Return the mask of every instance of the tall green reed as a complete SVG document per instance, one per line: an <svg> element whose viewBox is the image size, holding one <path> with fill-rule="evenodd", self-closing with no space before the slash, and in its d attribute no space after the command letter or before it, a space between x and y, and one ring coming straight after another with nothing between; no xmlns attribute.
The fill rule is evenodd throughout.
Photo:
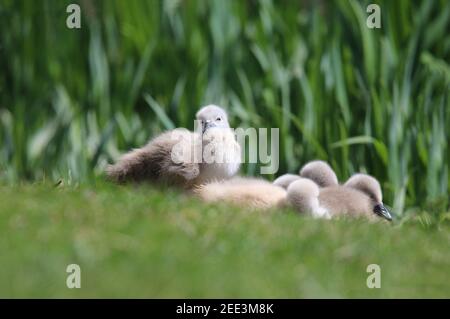
<svg viewBox="0 0 450 319"><path fill-rule="evenodd" d="M82 29L67 30L65 8L71 1L22 1L0 0L0 142L0 179L7 183L29 180L65 180L72 183L89 183L101 173L106 164L128 149L144 144L148 138L163 130L178 126L192 128L194 115L200 104L215 103L228 108L233 126L280 128L280 173L296 171L306 161L317 158L329 161L342 181L356 171L368 172L381 180L387 203L391 203L398 214L410 207L426 207L427 203L438 203L445 209L448 202L450 109L449 101L450 7L445 1L376 1L381 7L382 29L368 29L365 23L367 1L300 2L296 1L168 1L79 1L82 11ZM258 165L244 164L242 174L258 174Z"/></svg>

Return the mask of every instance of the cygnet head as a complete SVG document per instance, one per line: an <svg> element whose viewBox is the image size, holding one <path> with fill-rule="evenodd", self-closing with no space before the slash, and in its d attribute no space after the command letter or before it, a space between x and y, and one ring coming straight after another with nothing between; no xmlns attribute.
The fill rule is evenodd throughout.
<svg viewBox="0 0 450 319"><path fill-rule="evenodd" d="M290 204L300 213L310 213L314 217L327 218L331 218L331 216L326 209L321 207L319 201L319 196L318 198L320 192L319 187L315 182L310 179L301 177L294 181L290 184L287 189L287 199Z"/></svg>
<svg viewBox="0 0 450 319"><path fill-rule="evenodd" d="M197 120L200 121L200 126L202 134L206 132L208 129L216 127L217 128L230 128L228 121L227 113L220 107L216 105L211 104L203 107L197 112L196 117Z"/></svg>
<svg viewBox="0 0 450 319"><path fill-rule="evenodd" d="M287 189L290 184L295 181L301 178L300 177L300 176L292 174L284 174L273 181L273 184L282 188Z"/></svg>
<svg viewBox="0 0 450 319"><path fill-rule="evenodd" d="M390 221L393 219L389 211L384 205L382 201L382 194L381 187L378 181L374 177L364 174L359 173L352 176L344 185L346 187L350 187L358 190L368 195L373 202L374 207L373 210L376 214Z"/></svg>
<svg viewBox="0 0 450 319"><path fill-rule="evenodd" d="M326 162L317 160L316 161L312 161L303 166L300 172L300 177L308 178L312 180L320 187L325 187L334 186L338 185L338 180L336 175L330 166Z"/></svg>

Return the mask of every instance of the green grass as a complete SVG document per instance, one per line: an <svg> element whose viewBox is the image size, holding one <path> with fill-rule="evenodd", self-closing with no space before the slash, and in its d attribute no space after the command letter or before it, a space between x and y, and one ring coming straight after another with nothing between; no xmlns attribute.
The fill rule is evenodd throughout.
<svg viewBox="0 0 450 319"><path fill-rule="evenodd" d="M449 214L413 216L393 224L370 224L363 220L347 220L325 221L302 217L291 211L252 212L223 205L206 205L174 191L163 192L149 187L117 187L97 182L96 186L57 189L44 185L26 185L11 187L0 187L0 297L269 297L387 297L450 297L450 256L448 252L450 218ZM68 289L65 285L67 264L78 263L81 268L81 289ZM381 289L367 289L366 284L366 266L373 263L381 265Z"/></svg>

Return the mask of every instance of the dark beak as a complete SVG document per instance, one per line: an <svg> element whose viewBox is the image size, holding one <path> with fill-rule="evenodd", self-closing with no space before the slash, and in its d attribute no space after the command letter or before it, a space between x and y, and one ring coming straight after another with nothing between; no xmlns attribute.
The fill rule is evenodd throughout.
<svg viewBox="0 0 450 319"><path fill-rule="evenodd" d="M374 208L374 213L388 220L388 221L392 221L392 216L389 210L382 204L377 204Z"/></svg>
<svg viewBox="0 0 450 319"><path fill-rule="evenodd" d="M215 123L211 122L203 122L202 133L202 134L206 132L209 128L216 126Z"/></svg>

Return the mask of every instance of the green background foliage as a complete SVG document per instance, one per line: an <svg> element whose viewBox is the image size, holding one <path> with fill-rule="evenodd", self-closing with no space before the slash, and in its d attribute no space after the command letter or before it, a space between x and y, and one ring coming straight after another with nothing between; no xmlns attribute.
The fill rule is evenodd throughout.
<svg viewBox="0 0 450 319"><path fill-rule="evenodd" d="M99 176L107 163L115 159L123 152L142 145L152 136L166 129L179 126L192 128L194 114L201 105L212 103L227 107L233 127L280 127L280 173L297 171L306 161L319 158L330 162L342 181L357 171L369 172L381 181L386 201L398 214L410 208L438 207L435 211L446 211L449 197L450 77L450 6L446 0L420 1L376 1L381 7L382 29L368 29L366 7L372 1L215 1L137 1L52 1L0 0L0 180L9 185L24 181L63 180L70 184L89 183ZM82 29L66 28L66 6L72 2L81 4ZM259 175L258 165L244 165L242 175Z"/></svg>

